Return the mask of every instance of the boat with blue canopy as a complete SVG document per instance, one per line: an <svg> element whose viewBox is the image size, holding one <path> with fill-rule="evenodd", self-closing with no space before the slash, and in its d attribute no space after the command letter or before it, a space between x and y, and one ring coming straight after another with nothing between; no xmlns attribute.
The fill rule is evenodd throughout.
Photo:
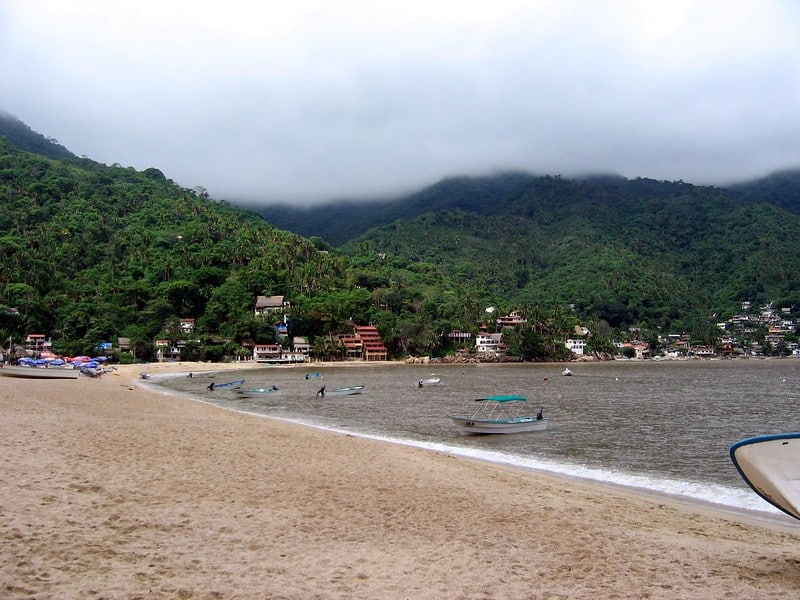
<svg viewBox="0 0 800 600"><path fill-rule="evenodd" d="M532 415L526 412L527 398L519 395L493 395L476 399L477 406L470 416L450 416L461 434L465 435L480 434L501 434L516 433L546 430L549 418L543 415L543 409Z"/></svg>

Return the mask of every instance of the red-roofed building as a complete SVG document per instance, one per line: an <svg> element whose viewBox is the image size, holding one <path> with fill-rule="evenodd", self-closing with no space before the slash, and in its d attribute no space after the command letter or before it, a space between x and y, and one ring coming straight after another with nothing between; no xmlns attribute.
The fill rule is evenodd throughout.
<svg viewBox="0 0 800 600"><path fill-rule="evenodd" d="M339 336L339 340L344 348L345 354L345 358L352 360L359 360L372 361L387 360L388 351L382 341L376 328L369 326L356 326L354 334L344 334Z"/></svg>

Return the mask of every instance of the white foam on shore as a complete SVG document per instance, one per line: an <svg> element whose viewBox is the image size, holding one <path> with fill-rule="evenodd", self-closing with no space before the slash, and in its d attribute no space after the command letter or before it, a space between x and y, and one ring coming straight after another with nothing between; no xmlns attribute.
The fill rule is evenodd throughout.
<svg viewBox="0 0 800 600"><path fill-rule="evenodd" d="M414 447L441 453L555 475L618 487L649 494L659 494L675 499L700 503L714 507L723 512L739 512L769 520L782 519L785 515L748 488L737 488L701 482L693 482L633 474L617 470L598 469L580 465L540 458L525 457L502 452L461 447L438 442L429 442L374 434L324 425L304 419L281 417L239 409L159 386L147 386L166 394L178 396L205 403L223 409L269 419L292 423L325 431L384 442ZM147 384L153 380L140 380L136 383Z"/></svg>
<svg viewBox="0 0 800 600"><path fill-rule="evenodd" d="M429 442L371 434L321 425L298 419L278 418L281 420L332 432L385 442L415 447L441 453L515 467L523 469L621 487L634 491L659 494L686 501L692 501L718 507L719 510L762 514L765 518L785 516L782 512L768 503L749 489L740 489L714 484L685 481L626 473L622 471L600 469L539 458L524 457L502 452L460 447L437 442Z"/></svg>

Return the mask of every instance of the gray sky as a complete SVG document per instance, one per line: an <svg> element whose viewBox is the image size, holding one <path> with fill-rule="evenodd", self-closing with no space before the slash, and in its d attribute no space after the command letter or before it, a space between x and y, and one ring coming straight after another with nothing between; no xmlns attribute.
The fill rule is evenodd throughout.
<svg viewBox="0 0 800 600"><path fill-rule="evenodd" d="M214 198L240 202L318 202L331 199L389 195L417 190L448 176L486 174L509 169L564 176L603 172L705 184L722 184L761 176L780 169L800 167L800 2L771 0L487 0L365 0L219 1L185 0L0 0L0 108L80 155L141 170L153 166L184 187L204 186Z"/></svg>

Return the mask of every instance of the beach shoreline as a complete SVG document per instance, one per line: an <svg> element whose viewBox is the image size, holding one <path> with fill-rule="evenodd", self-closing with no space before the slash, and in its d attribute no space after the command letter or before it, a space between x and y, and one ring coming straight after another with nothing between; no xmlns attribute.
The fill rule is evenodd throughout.
<svg viewBox="0 0 800 600"><path fill-rule="evenodd" d="M687 598L761 598L786 596L800 588L800 527L636 491L327 431L232 411L162 393L139 378L143 370L158 378L196 372L264 368L262 363L161 363L121 366L97 380L53 381L0 378L2 553L0 576L4 598L146 597L227 598Z"/></svg>

